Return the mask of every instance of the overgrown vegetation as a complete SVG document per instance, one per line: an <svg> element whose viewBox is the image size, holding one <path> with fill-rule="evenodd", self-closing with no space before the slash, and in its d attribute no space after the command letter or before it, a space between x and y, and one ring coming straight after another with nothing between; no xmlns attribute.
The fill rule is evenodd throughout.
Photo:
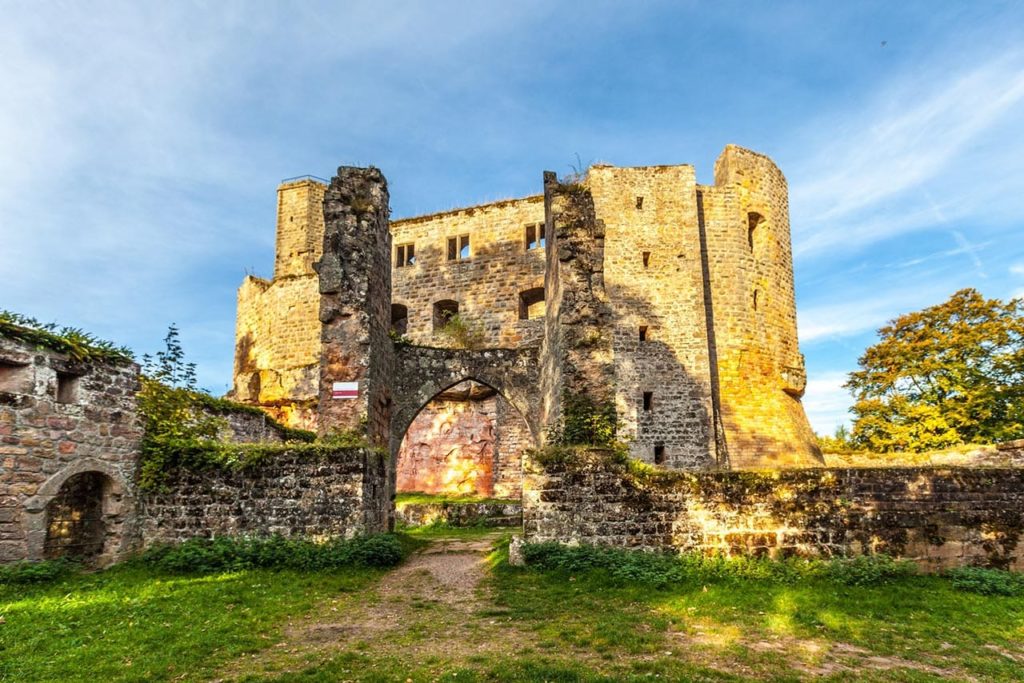
<svg viewBox="0 0 1024 683"><path fill-rule="evenodd" d="M1024 298L1004 302L997 299L984 299L978 291L966 288L954 294L946 303L900 316L879 331L880 340L859 358L860 370L851 373L847 384L857 399L852 409L855 419L851 436L854 445L877 451L925 451L967 443L989 443L1024 438Z"/></svg>
<svg viewBox="0 0 1024 683"><path fill-rule="evenodd" d="M986 595L994 595L1013 596L1024 595L1024 575L1000 570L975 567L961 567L950 570L946 574L956 589Z"/></svg>
<svg viewBox="0 0 1024 683"><path fill-rule="evenodd" d="M74 360L84 362L95 361L117 363L127 363L133 361L133 355L130 349L96 337L89 333L77 328L60 326L55 323L42 323L33 318L5 310L0 310L0 336L24 342L38 348L43 348L66 354Z"/></svg>
<svg viewBox="0 0 1024 683"><path fill-rule="evenodd" d="M877 585L917 573L911 562L897 560L884 555L864 556L827 560L800 558L777 560L744 556L732 557L694 553L679 555L643 552L588 545L567 546L557 543L525 544L522 554L528 565L541 569L577 572L602 569L612 580L625 584L639 584L662 587L694 582L763 580L788 583L811 579L826 579L838 584L860 586Z"/></svg>
<svg viewBox="0 0 1024 683"><path fill-rule="evenodd" d="M0 565L0 584L16 584L20 585L51 582L69 575L80 569L80 565L73 560L63 558L59 559L34 562L30 561L24 561L6 565Z"/></svg>
<svg viewBox="0 0 1024 683"><path fill-rule="evenodd" d="M404 557L402 544L394 534L378 534L347 539L332 539L320 544L306 539L277 536L265 537L221 537L213 539L192 539L177 545L161 545L150 548L141 557L142 563L160 571L175 573L208 573L254 569L291 569L307 571L318 571L348 567L386 568L396 566Z"/></svg>
<svg viewBox="0 0 1024 683"><path fill-rule="evenodd" d="M609 447L616 446L617 415L613 400L598 402L588 395L564 392L562 398L562 413L557 422L548 428L546 443L556 447L569 446L584 446Z"/></svg>
<svg viewBox="0 0 1024 683"><path fill-rule="evenodd" d="M154 356L143 355L143 373L140 379L139 410L145 431L141 449L139 484L143 490L152 490L161 486L169 470L180 465L198 469L214 466L241 467L252 466L268 458L301 445L309 453L319 455L330 446L348 445L337 441L312 445L315 435L303 430L289 429L275 423L257 408L210 396L198 388L194 363L186 362L177 327L171 325L165 338L165 349ZM273 423L288 444L236 444L223 441L228 424L223 415L233 412L244 412L257 415Z"/></svg>
<svg viewBox="0 0 1024 683"><path fill-rule="evenodd" d="M486 333L483 327L478 322L470 320L459 314L452 314L446 321L439 331L440 335L445 338L450 346L461 349L477 350L483 348L486 342Z"/></svg>
<svg viewBox="0 0 1024 683"><path fill-rule="evenodd" d="M517 503L520 501L514 499L494 498L471 493L459 494L450 493L444 494L431 494L420 492L402 492L395 495L395 505L408 504L437 504L444 505L477 504L481 503L498 505L502 504Z"/></svg>

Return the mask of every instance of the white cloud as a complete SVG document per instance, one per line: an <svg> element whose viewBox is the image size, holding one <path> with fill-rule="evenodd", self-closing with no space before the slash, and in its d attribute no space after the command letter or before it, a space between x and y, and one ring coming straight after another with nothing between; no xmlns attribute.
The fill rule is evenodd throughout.
<svg viewBox="0 0 1024 683"><path fill-rule="evenodd" d="M877 98L845 120L824 119L817 124L834 142L809 147L804 161L791 170L795 254L815 254L829 249L858 247L923 227L938 226L991 207L989 201L999 188L1011 187L1020 179L1019 171L1003 175L997 165L1015 168L1024 149L1024 138L1003 141L998 155L989 155L972 166L966 163L977 141L1024 103L1024 53L1017 51L957 70L937 69L908 72L883 87ZM932 186L937 180L945 191L941 202L934 201Z"/></svg>
<svg viewBox="0 0 1024 683"><path fill-rule="evenodd" d="M813 427L818 434L831 435L840 424L848 424L850 420L849 409L853 402L852 394L842 386L847 380L847 372L833 371L809 378L803 400L804 408Z"/></svg>
<svg viewBox="0 0 1024 683"><path fill-rule="evenodd" d="M1024 262L1020 263L1017 263L1010 266L1009 271L1012 275L1024 276Z"/></svg>

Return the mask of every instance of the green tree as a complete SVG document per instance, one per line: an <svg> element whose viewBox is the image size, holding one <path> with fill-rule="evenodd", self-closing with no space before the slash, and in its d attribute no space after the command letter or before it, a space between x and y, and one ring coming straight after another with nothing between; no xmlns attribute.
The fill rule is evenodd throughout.
<svg viewBox="0 0 1024 683"><path fill-rule="evenodd" d="M954 294L947 302L896 318L879 331L880 341L866 350L846 385L855 395L852 442L876 451L922 451L966 443L988 443L1024 438L1024 299L1014 299L1005 303L997 299L986 299L974 289L964 289Z"/></svg>

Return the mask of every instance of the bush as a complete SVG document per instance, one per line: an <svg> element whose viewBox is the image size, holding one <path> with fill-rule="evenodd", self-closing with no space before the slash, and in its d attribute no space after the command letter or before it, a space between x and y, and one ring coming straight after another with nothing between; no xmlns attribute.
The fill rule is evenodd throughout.
<svg viewBox="0 0 1024 683"><path fill-rule="evenodd" d="M1024 575L998 570L975 567L962 567L946 571L946 576L950 579L954 588L962 591L978 593L984 595L995 595L1014 596L1024 594Z"/></svg>
<svg viewBox="0 0 1024 683"><path fill-rule="evenodd" d="M398 538L390 534L380 534L349 539L333 539L321 544L305 539L290 539L277 535L269 537L221 537L213 539L191 539L180 544L155 546L142 553L141 562L158 570L173 573L209 573L257 568L280 569L294 569L314 571L344 567L393 567L403 560L404 553Z"/></svg>
<svg viewBox="0 0 1024 683"><path fill-rule="evenodd" d="M896 560L886 555L875 555L836 559L829 562L826 574L828 578L837 583L854 586L876 585L915 574L917 568L912 562L905 560Z"/></svg>
<svg viewBox="0 0 1024 683"><path fill-rule="evenodd" d="M29 584L50 582L64 577L79 569L79 564L71 559L60 559L34 562L26 561L0 567L0 584Z"/></svg>
<svg viewBox="0 0 1024 683"><path fill-rule="evenodd" d="M689 553L680 555L635 551L588 545L569 546L553 542L534 544L526 544L523 548L523 556L527 564L543 570L559 570L574 573L597 570L605 572L615 583L641 584L661 587L689 582L704 582L750 580L761 580L785 583L814 578L821 578L844 585L874 585L915 573L914 564L882 555L832 560L793 558L778 560L745 556L735 557Z"/></svg>

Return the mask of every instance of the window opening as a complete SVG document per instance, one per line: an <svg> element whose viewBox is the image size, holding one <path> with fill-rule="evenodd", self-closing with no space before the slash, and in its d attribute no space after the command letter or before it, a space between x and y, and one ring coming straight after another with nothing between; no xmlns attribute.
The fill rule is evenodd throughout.
<svg viewBox="0 0 1024 683"><path fill-rule="evenodd" d="M665 460L665 449L664 445L660 444L656 444L654 447L654 460L655 464L664 464Z"/></svg>
<svg viewBox="0 0 1024 683"><path fill-rule="evenodd" d="M77 393L79 380L79 376L68 373L57 372L57 382L56 399L58 403L70 404L77 402Z"/></svg>
<svg viewBox="0 0 1024 683"><path fill-rule="evenodd" d="M759 292L758 290L754 290L753 295L753 308L755 311L758 309L759 297Z"/></svg>
<svg viewBox="0 0 1024 683"><path fill-rule="evenodd" d="M755 237L755 233L757 228L764 219L759 213L752 212L748 214L748 245L751 251L754 251Z"/></svg>
<svg viewBox="0 0 1024 683"><path fill-rule="evenodd" d="M436 302L433 306L433 331L440 331L451 319L459 313L459 303L451 300L443 300Z"/></svg>
<svg viewBox="0 0 1024 683"><path fill-rule="evenodd" d="M399 336L406 334L408 327L408 309L405 305L399 304L391 304L391 331L395 334Z"/></svg>
<svg viewBox="0 0 1024 683"><path fill-rule="evenodd" d="M460 235L460 236L448 238L447 249L448 260L452 261L467 260L470 256L470 240L469 235Z"/></svg>
<svg viewBox="0 0 1024 683"><path fill-rule="evenodd" d="M651 252L647 251L642 253L642 258L643 266L645 269L649 267Z"/></svg>
<svg viewBox="0 0 1024 683"><path fill-rule="evenodd" d="M527 250L545 247L546 242L545 237L545 223L528 224L525 229L525 240Z"/></svg>
<svg viewBox="0 0 1024 683"><path fill-rule="evenodd" d="M519 320L535 319L543 317L546 311L544 289L540 287L527 290L520 293Z"/></svg>
<svg viewBox="0 0 1024 683"><path fill-rule="evenodd" d="M653 400L653 392L643 392L643 411L648 412L652 410Z"/></svg>
<svg viewBox="0 0 1024 683"><path fill-rule="evenodd" d="M415 256L415 245L410 243L410 244L397 245L396 250L396 260L395 264L398 268L415 265L416 261Z"/></svg>
<svg viewBox="0 0 1024 683"><path fill-rule="evenodd" d="M641 210L643 207L644 197L642 196L637 196L636 199L636 209Z"/></svg>
<svg viewBox="0 0 1024 683"><path fill-rule="evenodd" d="M0 392L15 393L25 393L30 389L31 383L31 370L30 366L11 363L7 363L0 361Z"/></svg>

